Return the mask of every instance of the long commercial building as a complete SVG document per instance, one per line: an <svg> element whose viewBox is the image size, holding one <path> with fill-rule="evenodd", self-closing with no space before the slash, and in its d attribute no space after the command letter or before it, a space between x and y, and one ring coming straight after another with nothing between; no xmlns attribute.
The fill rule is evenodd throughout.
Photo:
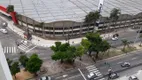
<svg viewBox="0 0 142 80"><path fill-rule="evenodd" d="M35 33L40 36L44 36L44 37L64 39L69 37L72 38L78 37L83 35L87 32L89 32L93 30L94 29L93 26L95 24L90 25L83 23L84 21L85 16L91 11L95 11L99 9L98 8L99 0L0 0L0 5L6 8L9 5L14 5L14 8L18 15L17 17L19 24L19 25L26 26L22 29L26 29L28 28ZM103 18L104 17L109 17L109 15L111 11L113 8L117 8L120 9L122 14L129 14L127 15L122 15L120 19L119 17L119 22L121 19L121 22L131 22L131 20L134 20L134 17L137 22L136 17L140 22L140 17L141 17L139 13L142 11L142 0L104 0L102 9L101 14L103 16L101 19L100 27L105 26L107 25L108 21ZM45 25L41 26L41 22L45 23L43 24ZM139 19L137 16L137 13L139 15ZM12 19L15 20L15 19L16 18Z"/></svg>

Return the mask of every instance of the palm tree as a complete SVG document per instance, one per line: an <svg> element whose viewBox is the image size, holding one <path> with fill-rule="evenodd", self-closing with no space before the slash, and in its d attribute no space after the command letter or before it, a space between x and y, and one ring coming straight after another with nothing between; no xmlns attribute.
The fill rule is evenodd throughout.
<svg viewBox="0 0 142 80"><path fill-rule="evenodd" d="M89 25L92 23L94 23L93 30L93 32L96 24L96 22L99 18L101 16L99 12L97 11L93 12L88 12L90 13L86 15L84 21L84 22L89 24L88 27L89 30Z"/></svg>
<svg viewBox="0 0 142 80"><path fill-rule="evenodd" d="M124 44L123 50L125 50L126 46L129 47L129 41L125 39L123 39L122 41L121 39L123 46Z"/></svg>
<svg viewBox="0 0 142 80"><path fill-rule="evenodd" d="M116 27L116 20L117 21L119 17L119 16L121 13L119 9L115 8L114 7L111 11L110 16L111 17L109 17L111 21L114 21L115 23L114 23Z"/></svg>

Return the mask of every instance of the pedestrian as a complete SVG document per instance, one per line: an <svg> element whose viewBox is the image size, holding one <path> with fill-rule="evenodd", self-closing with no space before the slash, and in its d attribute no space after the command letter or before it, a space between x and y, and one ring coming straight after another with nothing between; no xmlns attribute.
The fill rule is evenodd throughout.
<svg viewBox="0 0 142 80"><path fill-rule="evenodd" d="M94 56L92 56L93 61L96 63L96 60Z"/></svg>

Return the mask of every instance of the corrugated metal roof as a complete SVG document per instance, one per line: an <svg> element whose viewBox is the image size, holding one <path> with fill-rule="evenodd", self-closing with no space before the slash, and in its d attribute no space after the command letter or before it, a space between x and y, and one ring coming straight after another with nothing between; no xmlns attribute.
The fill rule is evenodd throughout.
<svg viewBox="0 0 142 80"><path fill-rule="evenodd" d="M85 15L91 11L97 10L98 8L99 0L0 0L0 5L7 6L10 4L14 5L15 7L15 11L17 11L19 13L27 16L41 22L48 22L61 21L68 20L75 21L79 22L84 20ZM119 8L123 14L136 14L142 11L142 0L104 0L104 4L102 14L104 16L109 16L110 12L113 8Z"/></svg>

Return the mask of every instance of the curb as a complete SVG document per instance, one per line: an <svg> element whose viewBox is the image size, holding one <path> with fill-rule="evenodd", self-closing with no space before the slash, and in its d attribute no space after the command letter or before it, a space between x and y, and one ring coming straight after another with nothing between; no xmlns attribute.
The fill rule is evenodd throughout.
<svg viewBox="0 0 142 80"><path fill-rule="evenodd" d="M127 70L132 68L137 67L142 65L142 63L138 63L140 64L136 64L132 66L127 68L123 68L119 70L113 72L118 73L119 73ZM108 74L106 74L101 77L96 78L93 80L97 80L108 76Z"/></svg>
<svg viewBox="0 0 142 80"><path fill-rule="evenodd" d="M122 57L126 55L136 54L138 54L134 52L142 51L141 49L137 49L139 50L135 50L128 53L126 53L112 57L101 60L100 60L95 63L98 63L108 60L114 59Z"/></svg>

